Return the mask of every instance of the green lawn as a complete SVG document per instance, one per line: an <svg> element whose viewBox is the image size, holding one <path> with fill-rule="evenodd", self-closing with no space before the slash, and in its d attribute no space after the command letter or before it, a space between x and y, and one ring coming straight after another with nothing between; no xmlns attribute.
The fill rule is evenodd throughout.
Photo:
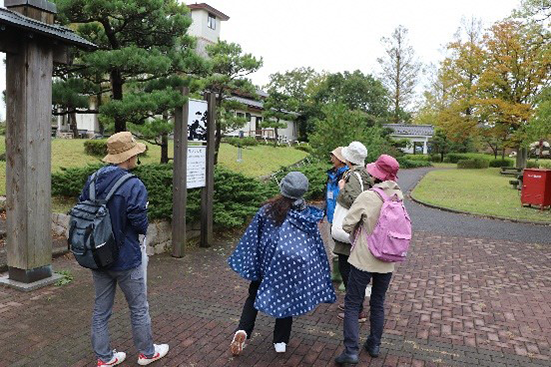
<svg viewBox="0 0 551 367"><path fill-rule="evenodd" d="M282 166L287 166L299 161L307 156L307 153L288 147L277 147L260 145L243 149L243 162L237 162L237 148L228 144L221 144L219 162L223 166L251 177L257 177L269 174L277 170ZM75 167L82 166L87 164L100 162L100 158L87 155L84 152L84 142L87 140L79 139L54 139L52 142L52 172L58 171L63 167ZM160 160L160 147L148 143L149 149L146 157L141 158L142 164L153 163L158 163ZM0 195L5 195L5 162L0 161ZM0 139L0 154L5 152L5 140L2 136ZM169 140L169 157L173 157L173 142Z"/></svg>
<svg viewBox="0 0 551 367"><path fill-rule="evenodd" d="M483 215L489 215L501 218L545 222L551 222L551 211L542 211L534 208L522 207L520 200L520 193L509 184L510 176L503 176L499 174L499 168L491 168L487 169L455 169L429 172L412 193L413 197L424 202L447 208Z"/></svg>

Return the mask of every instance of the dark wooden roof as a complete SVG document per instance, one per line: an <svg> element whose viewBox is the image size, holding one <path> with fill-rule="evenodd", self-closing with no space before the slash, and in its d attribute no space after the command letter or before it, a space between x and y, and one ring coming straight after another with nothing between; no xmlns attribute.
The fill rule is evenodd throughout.
<svg viewBox="0 0 551 367"><path fill-rule="evenodd" d="M0 7L0 37L4 31L9 28L13 30L18 30L25 31L31 34L36 34L53 39L59 42L81 48L92 49L96 48L96 45L79 36L72 29L57 25L50 25L24 16L18 13L2 7Z"/></svg>
<svg viewBox="0 0 551 367"><path fill-rule="evenodd" d="M187 4L188 8L189 8L193 10L198 9L203 9L215 15L223 21L226 21L230 19L229 16L226 15L220 11L205 3L199 3L201 4L194 3L196 4Z"/></svg>
<svg viewBox="0 0 551 367"><path fill-rule="evenodd" d="M383 127L392 129L395 135L407 136L432 137L434 133L434 127L431 125L421 125L399 124L384 124Z"/></svg>

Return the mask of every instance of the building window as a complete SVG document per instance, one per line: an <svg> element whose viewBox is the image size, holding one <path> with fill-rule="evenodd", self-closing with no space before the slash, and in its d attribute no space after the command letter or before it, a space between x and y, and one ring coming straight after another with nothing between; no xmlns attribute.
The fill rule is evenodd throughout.
<svg viewBox="0 0 551 367"><path fill-rule="evenodd" d="M207 25L208 27L214 30L216 29L216 16L210 13L208 14Z"/></svg>

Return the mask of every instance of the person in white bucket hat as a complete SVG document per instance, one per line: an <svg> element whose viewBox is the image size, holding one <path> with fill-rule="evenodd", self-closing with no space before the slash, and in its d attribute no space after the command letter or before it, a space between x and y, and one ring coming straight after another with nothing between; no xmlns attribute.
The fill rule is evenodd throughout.
<svg viewBox="0 0 551 367"><path fill-rule="evenodd" d="M351 207L353 202L362 192L371 188L374 184L373 179L365 169L365 160L367 157L368 151L363 143L356 141L352 141L348 146L343 148L341 153L347 164L349 169L343 176L339 183L340 190L337 199L337 204L347 210ZM350 254L351 246L350 242L344 242L335 239L335 244L333 252L338 256L338 261L339 271L343 280L343 284L345 289L349 279L350 267L348 260ZM338 306L339 311L338 318L344 320L344 303ZM359 317L359 321L364 322L368 319L362 308Z"/></svg>

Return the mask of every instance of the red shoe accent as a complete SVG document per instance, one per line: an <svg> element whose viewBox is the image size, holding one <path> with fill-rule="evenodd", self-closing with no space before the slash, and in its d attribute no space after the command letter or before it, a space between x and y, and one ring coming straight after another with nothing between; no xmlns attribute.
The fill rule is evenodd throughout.
<svg viewBox="0 0 551 367"><path fill-rule="evenodd" d="M157 353L155 355L151 357L147 357L143 354L140 354L139 358L142 359L154 359L159 357L160 355L161 354Z"/></svg>

